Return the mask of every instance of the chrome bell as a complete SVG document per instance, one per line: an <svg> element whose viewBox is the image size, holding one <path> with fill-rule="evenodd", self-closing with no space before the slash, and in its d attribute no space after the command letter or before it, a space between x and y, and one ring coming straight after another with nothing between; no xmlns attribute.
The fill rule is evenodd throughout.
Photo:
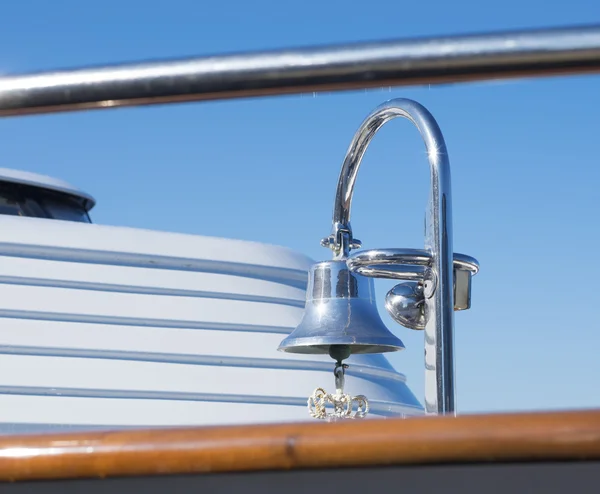
<svg viewBox="0 0 600 494"><path fill-rule="evenodd" d="M332 260L315 264L310 268L304 316L299 325L289 336L282 341L278 349L283 352L306 354L329 354L335 361L342 361L352 354L381 353L404 349L404 344L387 329L380 317L375 303L374 284L372 279L351 271L347 266L346 260Z"/></svg>

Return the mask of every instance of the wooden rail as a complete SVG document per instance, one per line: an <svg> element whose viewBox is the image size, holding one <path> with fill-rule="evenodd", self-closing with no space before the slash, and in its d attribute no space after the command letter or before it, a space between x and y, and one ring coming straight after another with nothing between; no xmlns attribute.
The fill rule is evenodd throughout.
<svg viewBox="0 0 600 494"><path fill-rule="evenodd" d="M338 423L314 423L219 427L184 428L26 436L8 436L0 439L0 481L45 479L102 478L109 477L221 472L418 464L576 460L600 460L600 411L577 412L494 415L369 420Z"/></svg>

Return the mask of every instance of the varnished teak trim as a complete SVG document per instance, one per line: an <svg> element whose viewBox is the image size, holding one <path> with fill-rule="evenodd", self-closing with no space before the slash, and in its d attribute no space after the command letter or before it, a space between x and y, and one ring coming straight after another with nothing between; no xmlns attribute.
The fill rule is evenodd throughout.
<svg viewBox="0 0 600 494"><path fill-rule="evenodd" d="M123 476L190 473L383 465L502 461L561 460L583 460L600 459L600 411L580 412L462 416L457 418L441 417L356 421L330 424L316 423L164 429L93 433L4 437L0 441L0 480L11 480Z"/></svg>

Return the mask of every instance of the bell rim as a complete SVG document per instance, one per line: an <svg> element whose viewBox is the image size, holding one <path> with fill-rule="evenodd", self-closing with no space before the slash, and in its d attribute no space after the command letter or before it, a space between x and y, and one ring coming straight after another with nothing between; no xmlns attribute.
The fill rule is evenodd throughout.
<svg viewBox="0 0 600 494"><path fill-rule="evenodd" d="M328 338L328 342L324 342L322 337L314 337L287 338L282 341L277 350L286 353L315 354L328 354L328 347L335 345L349 345L352 349L352 354L372 354L387 353L405 350L405 345L400 339L395 337L387 338L370 338L362 342L354 337L350 339L342 337L336 338ZM294 351L294 349L302 349L309 348L323 350L318 352L314 352ZM365 350L372 348L372 351L360 351L361 347Z"/></svg>

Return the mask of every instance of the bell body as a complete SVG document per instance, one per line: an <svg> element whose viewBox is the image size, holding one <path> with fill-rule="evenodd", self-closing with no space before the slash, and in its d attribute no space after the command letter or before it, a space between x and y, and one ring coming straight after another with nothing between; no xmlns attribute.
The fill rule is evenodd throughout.
<svg viewBox="0 0 600 494"><path fill-rule="evenodd" d="M402 341L391 333L380 318L375 302L373 280L349 270L345 260L332 260L315 264L310 268L304 315L299 325L279 346L279 351L304 354L328 354L337 360L345 359L351 354L381 353L405 349Z"/></svg>

